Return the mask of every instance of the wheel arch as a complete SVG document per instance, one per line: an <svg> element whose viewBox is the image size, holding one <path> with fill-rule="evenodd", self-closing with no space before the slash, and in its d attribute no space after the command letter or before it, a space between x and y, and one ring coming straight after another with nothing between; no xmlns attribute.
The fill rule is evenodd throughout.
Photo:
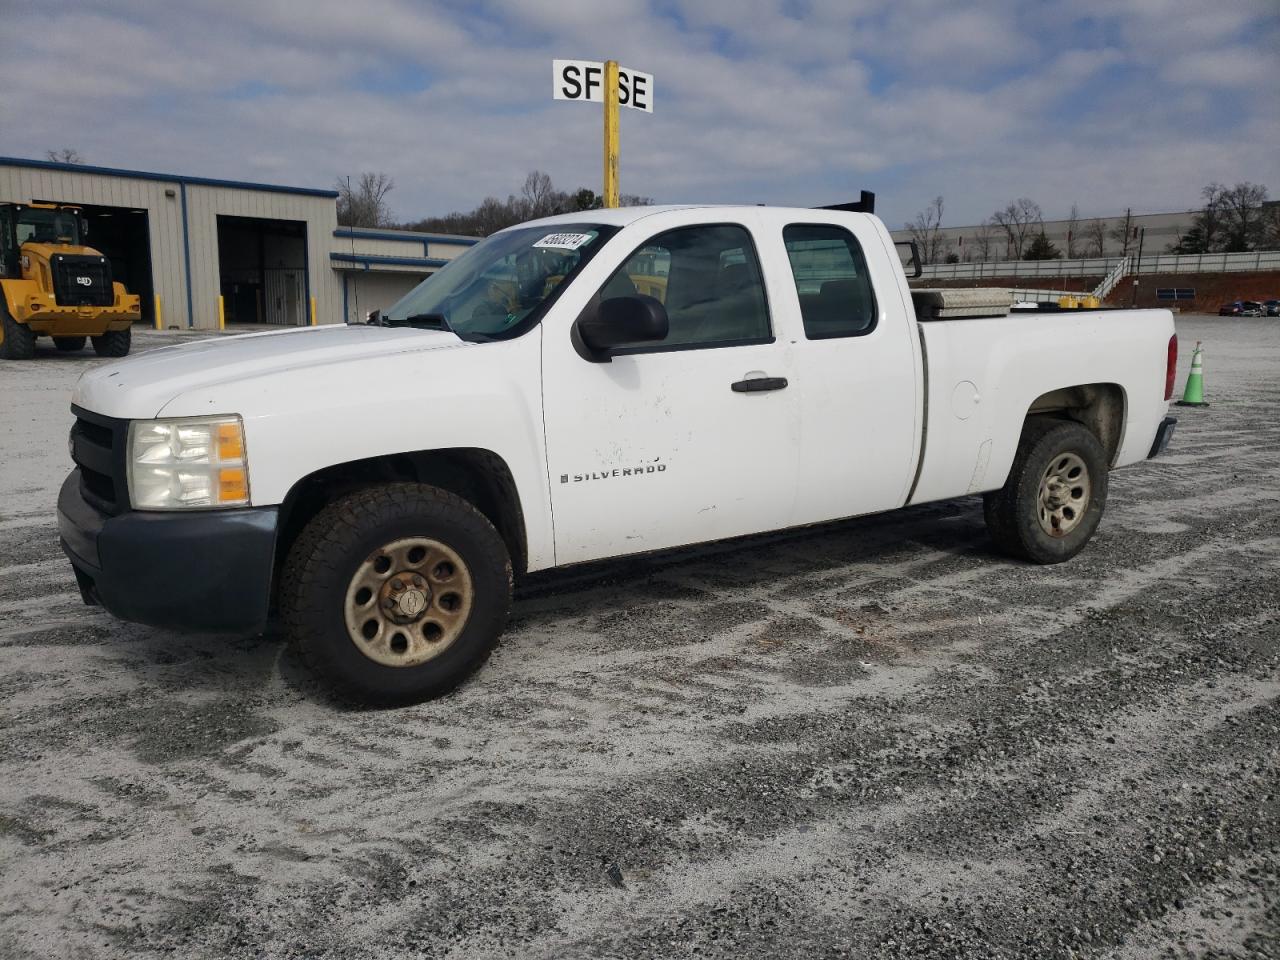
<svg viewBox="0 0 1280 960"><path fill-rule="evenodd" d="M526 572L528 559L527 536L523 510L512 472L503 458L490 450L479 448L450 448L384 455L327 466L300 479L291 487L281 504L276 546L275 571L279 572L291 546L305 525L329 503L348 492L382 483L405 481L425 483L448 491L468 501L491 521L507 547L516 575Z"/></svg>
<svg viewBox="0 0 1280 960"><path fill-rule="evenodd" d="M1059 388L1043 393L1030 404L1024 417L1024 427L1035 417L1071 420L1082 424L1096 436L1106 452L1108 464L1114 465L1122 445L1126 420L1127 398L1123 387L1116 383L1092 383Z"/></svg>

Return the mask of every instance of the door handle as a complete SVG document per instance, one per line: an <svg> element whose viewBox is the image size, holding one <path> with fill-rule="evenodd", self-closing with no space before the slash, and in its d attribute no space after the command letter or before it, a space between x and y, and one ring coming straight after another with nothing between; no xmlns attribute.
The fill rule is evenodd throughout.
<svg viewBox="0 0 1280 960"><path fill-rule="evenodd" d="M781 377L759 377L740 380L731 384L731 390L741 393L770 391L783 389L788 386L788 379Z"/></svg>

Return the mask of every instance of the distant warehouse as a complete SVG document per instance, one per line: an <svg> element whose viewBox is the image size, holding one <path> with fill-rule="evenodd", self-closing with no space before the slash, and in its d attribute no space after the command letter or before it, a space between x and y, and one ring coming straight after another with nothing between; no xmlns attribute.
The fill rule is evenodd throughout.
<svg viewBox="0 0 1280 960"><path fill-rule="evenodd" d="M337 226L335 191L234 181L15 158L0 157L0 201L64 203L80 207L89 229L85 242L109 258L114 278L141 297L144 321L166 327L208 329L244 323L290 326L364 320L369 311L388 307L418 282L478 241L474 238Z"/></svg>

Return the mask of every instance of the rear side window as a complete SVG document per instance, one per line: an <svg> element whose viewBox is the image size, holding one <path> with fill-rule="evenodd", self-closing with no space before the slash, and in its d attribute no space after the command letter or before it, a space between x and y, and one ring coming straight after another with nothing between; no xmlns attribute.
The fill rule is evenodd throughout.
<svg viewBox="0 0 1280 960"><path fill-rule="evenodd" d="M783 236L799 298L806 339L823 339L864 335L874 330L877 310L864 256L856 238L845 229L833 225L811 224L795 224L784 227Z"/></svg>
<svg viewBox="0 0 1280 960"><path fill-rule="evenodd" d="M680 228L657 235L640 247L614 274L600 291L603 299L640 293L662 301L669 316L669 335L664 341L615 350L632 353L768 342L772 336L759 263L749 233L740 226L723 224Z"/></svg>

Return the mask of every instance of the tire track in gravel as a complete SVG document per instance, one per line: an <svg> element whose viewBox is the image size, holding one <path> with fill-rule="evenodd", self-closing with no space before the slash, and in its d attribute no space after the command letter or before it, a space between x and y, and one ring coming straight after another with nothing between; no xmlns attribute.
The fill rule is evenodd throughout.
<svg viewBox="0 0 1280 960"><path fill-rule="evenodd" d="M952 750L956 755L966 757L970 763L975 760L981 764L987 762L986 754L998 728L994 727L995 719L988 719L979 736L967 742L952 746ZM759 768L750 770L750 775L744 778L749 782L757 785L778 780L777 771L767 768ZM1014 726L1034 725L1037 719L1034 709L1019 711L1019 718ZM714 783L725 779L703 769L697 772L696 779L700 781ZM620 841L617 846L631 850L643 845L640 838L632 836ZM554 819L564 823L570 823L582 819L578 812L567 812ZM1073 693L1073 700L1089 703L1093 698L1076 689ZM754 741L762 739L753 731L744 736L744 740ZM589 805L599 810L603 798L594 798ZM964 691L963 698L970 703L975 702L971 691ZM922 758L917 750L911 757L916 764L921 763ZM785 789L787 777L783 776L778 784L779 791ZM791 821L793 811L784 811L783 821ZM1059 731L1059 738L1079 732L1071 729L1065 732ZM866 716L866 704L861 704L859 716ZM1097 679L1100 690L1107 687L1106 681ZM870 795L864 778L863 795ZM620 811L612 818L626 820ZM881 776L870 779L873 784L885 778ZM992 703L1007 703L1006 699L1001 697ZM769 830L777 827L778 823L769 823ZM944 702L953 699L944 696ZM456 914L453 919L456 924L458 918ZM879 765L884 766L883 756ZM736 804L741 809L745 804ZM470 931L473 935L479 931ZM731 869L728 874L734 875Z"/></svg>

